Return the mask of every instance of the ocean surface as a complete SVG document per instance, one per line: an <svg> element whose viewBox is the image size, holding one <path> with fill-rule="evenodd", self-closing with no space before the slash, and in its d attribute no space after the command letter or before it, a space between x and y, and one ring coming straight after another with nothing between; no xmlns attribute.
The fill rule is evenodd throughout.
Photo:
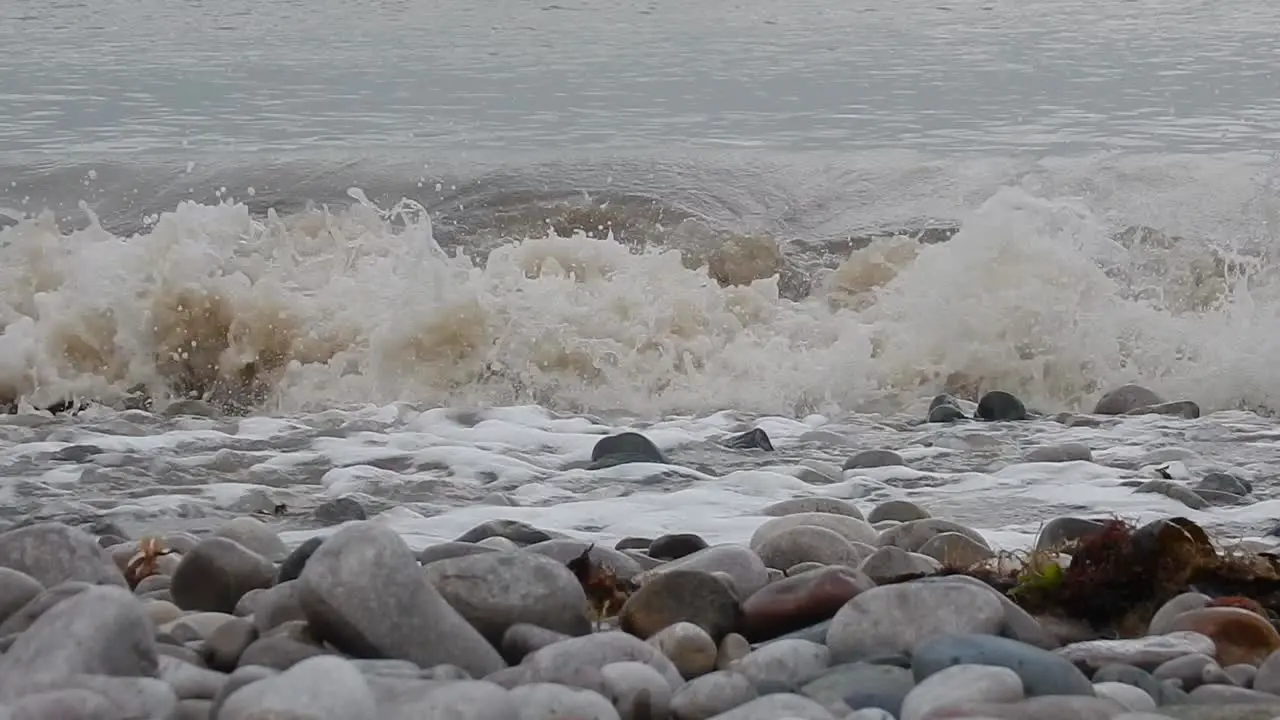
<svg viewBox="0 0 1280 720"><path fill-rule="evenodd" d="M0 523L54 517L126 528L201 528L229 515L262 513L294 540L319 530L314 507L347 494L421 544L451 538L485 519L504 517L595 538L697 531L713 542L746 539L772 500L815 493L867 502L906 497L1016 547L1054 514L1184 515L1235 537L1265 534L1280 514L1280 157L1280 6L1268 0L796 0L782 4L751 0L437 0L11 0L0 4L0 412ZM1088 412L1104 390L1132 381L1203 407L1203 418L1123 417L1092 425L1059 423L1055 413ZM1015 393L1046 418L1022 423L921 424L929 397L944 390L972 400L994 388ZM1242 504L1198 510L1130 486L1162 472L1181 483L1221 469L1251 480L1256 492ZM629 428L657 441L673 464L581 470L596 439ZM1090 446L1093 462L1025 463L1030 448L1069 441ZM873 447L899 450L908 466L840 472L844 457ZM719 441L754 426L768 431L776 451L726 449Z"/></svg>

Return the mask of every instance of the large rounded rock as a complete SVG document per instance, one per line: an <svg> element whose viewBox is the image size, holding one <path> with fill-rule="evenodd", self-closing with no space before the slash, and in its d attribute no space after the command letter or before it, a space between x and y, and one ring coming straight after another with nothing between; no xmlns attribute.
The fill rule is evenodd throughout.
<svg viewBox="0 0 1280 720"><path fill-rule="evenodd" d="M821 512L803 512L790 514L770 519L757 528L748 545L755 550L772 537L794 528L807 526L824 528L837 534L849 541L867 544L875 544L878 534L867 522L847 515Z"/></svg>
<svg viewBox="0 0 1280 720"><path fill-rule="evenodd" d="M625 432L606 437L597 442L593 448L589 469L602 469L628 463L648 463L667 464L666 458L653 442L641 434L633 432Z"/></svg>
<svg viewBox="0 0 1280 720"><path fill-rule="evenodd" d="M824 527L803 525L786 529L770 535L754 548L767 567L784 570L805 562L815 562L824 565L834 565L857 566L868 555L858 547L868 547L860 543L856 546L840 534Z"/></svg>
<svg viewBox="0 0 1280 720"><path fill-rule="evenodd" d="M282 560L288 555L288 549L277 533L260 520L250 517L240 517L228 521L214 532L215 536L228 538L273 562Z"/></svg>
<svg viewBox="0 0 1280 720"><path fill-rule="evenodd" d="M305 717L320 720L376 720L377 714L374 698L362 674L351 662L331 656L320 656L301 661L282 674L252 683L233 692L222 705L217 717L221 720L245 720L262 717Z"/></svg>
<svg viewBox="0 0 1280 720"><path fill-rule="evenodd" d="M174 603L184 610L192 610L233 613L240 598L251 590L270 587L276 574L276 567L263 557L234 541L223 537L212 537L204 540L184 556L173 574L170 590Z"/></svg>
<svg viewBox="0 0 1280 720"><path fill-rule="evenodd" d="M922 545L918 553L936 559L944 567L965 569L994 558L996 554L987 546L959 533L947 532L935 536Z"/></svg>
<svg viewBox="0 0 1280 720"><path fill-rule="evenodd" d="M25 574L49 588L69 580L83 581L92 584L126 586L125 579L108 552L101 548L93 536L79 529L59 523L42 523L0 533L0 565Z"/></svg>
<svg viewBox="0 0 1280 720"><path fill-rule="evenodd" d="M714 670L717 659L718 645L705 630L699 626L688 622L680 622L669 626L648 638L647 642L659 650L671 660L683 677L689 679L703 675Z"/></svg>
<svg viewBox="0 0 1280 720"><path fill-rule="evenodd" d="M911 553L894 546L886 546L880 548L864 559L860 566L860 570L877 583L884 583L891 580L910 576L931 575L941 569L941 563L929 556L917 553Z"/></svg>
<svg viewBox="0 0 1280 720"><path fill-rule="evenodd" d="M22 572L5 567L0 567L0 624L42 593L44 589L38 581Z"/></svg>
<svg viewBox="0 0 1280 720"><path fill-rule="evenodd" d="M683 685L683 679L673 663L655 647L631 635L620 632L603 632L562 641L543 648L527 656L519 668L534 676L544 675L550 671L578 666L599 668L612 663L633 661L646 663L659 672L674 690Z"/></svg>
<svg viewBox="0 0 1280 720"><path fill-rule="evenodd" d="M446 663L456 665L479 677L506 666L496 650L449 605L424 575L411 550L393 530L365 520L347 525L327 540L310 559L298 582L298 598L309 625L317 635L344 652L358 657L405 659L427 668Z"/></svg>
<svg viewBox="0 0 1280 720"><path fill-rule="evenodd" d="M425 574L445 600L496 646L500 646L503 635L510 626L519 623L528 623L571 635L582 635L591 631L586 597L581 585L567 566L543 555L525 552L495 552L436 561L425 567Z"/></svg>
<svg viewBox="0 0 1280 720"><path fill-rule="evenodd" d="M705 572L682 570L676 570L657 575L648 581L626 601L620 613L621 626L623 630L644 639L678 622L689 622L702 628L717 642L725 635L736 630L741 620L741 611L738 600L725 583Z"/></svg>
<svg viewBox="0 0 1280 720"><path fill-rule="evenodd" d="M130 677L153 676L159 668L153 627L141 603L127 590L111 586L93 586L82 590L49 608L21 635L0 659L0 698L9 697L20 691L33 679L66 678L80 674Z"/></svg>
<svg viewBox="0 0 1280 720"><path fill-rule="evenodd" d="M949 667L929 676L906 695L900 713L901 720L924 720L934 709L957 703L985 702L1006 703L1019 701L1024 698L1022 682L1016 673L1004 667L962 664Z"/></svg>
<svg viewBox="0 0 1280 720"><path fill-rule="evenodd" d="M836 661L849 661L872 655L891 653L909 653L924 640L947 634L979 633L996 634L1003 624L1004 611L999 601L988 592L970 586L950 583L906 583L870 589L853 598L834 616L828 632L827 643Z"/></svg>
<svg viewBox="0 0 1280 720"><path fill-rule="evenodd" d="M1002 391L991 391L983 395L980 399L975 414L975 418L990 421L1012 421L1025 420L1028 416L1026 408L1022 401L1012 394Z"/></svg>
<svg viewBox="0 0 1280 720"><path fill-rule="evenodd" d="M925 509L915 503L904 500L890 500L879 504L867 515L867 522L874 524L883 521L908 522L914 520L931 518L931 514Z"/></svg>
<svg viewBox="0 0 1280 720"><path fill-rule="evenodd" d="M1114 389L1104 394L1095 405L1093 413L1104 415L1121 415L1138 408L1162 403L1163 399L1151 390L1135 384L1127 384Z"/></svg>
<svg viewBox="0 0 1280 720"><path fill-rule="evenodd" d="M317 536L309 539L302 543L292 551L281 564L278 570L276 582L283 583L295 580L299 577L308 560L320 546L325 538Z"/></svg>
<svg viewBox="0 0 1280 720"><path fill-rule="evenodd" d="M916 679L921 681L947 668L957 665L977 665L1003 667L1017 673L1028 696L1053 695L1093 695L1094 691L1090 680L1068 660L1050 651L999 636L978 634L944 635L927 639L918 645L913 652L911 668Z"/></svg>
<svg viewBox="0 0 1280 720"><path fill-rule="evenodd" d="M753 642L768 640L831 618L850 600L860 593L875 587L875 582L859 571L845 567L828 567L807 572L772 583L750 596L743 605L743 634Z"/></svg>
<svg viewBox="0 0 1280 720"><path fill-rule="evenodd" d="M664 535L654 539L647 547L647 555L657 560L668 561L678 559L709 547L708 543L700 536L692 533L677 533Z"/></svg>
<svg viewBox="0 0 1280 720"><path fill-rule="evenodd" d="M723 573L732 579L734 588L739 597L748 597L769 583L769 572L759 557L751 550L735 544L725 544L713 546L659 566L645 573L645 582L656 575L677 570L694 570L709 573Z"/></svg>
<svg viewBox="0 0 1280 720"><path fill-rule="evenodd" d="M741 673L729 671L716 671L689 682L676 692L671 702L671 711L675 720L707 720L757 699L758 693L751 681Z"/></svg>
<svg viewBox="0 0 1280 720"><path fill-rule="evenodd" d="M976 531L954 522L938 518L927 518L905 522L887 529L879 535L873 544L881 546L897 546L909 552L919 552L928 541L941 534L955 532L969 538L982 547L991 549L985 539Z"/></svg>
<svg viewBox="0 0 1280 720"><path fill-rule="evenodd" d="M1268 620L1253 612L1237 607L1205 607L1180 614L1172 620L1170 627L1172 631L1190 631L1197 632L1213 640L1216 650L1216 658L1223 666L1243 663L1259 665L1274 652L1280 649L1280 634Z"/></svg>

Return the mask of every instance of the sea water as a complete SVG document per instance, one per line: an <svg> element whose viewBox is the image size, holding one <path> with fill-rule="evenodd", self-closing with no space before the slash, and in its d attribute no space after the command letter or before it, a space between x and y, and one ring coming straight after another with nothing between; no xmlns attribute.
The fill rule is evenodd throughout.
<svg viewBox="0 0 1280 720"><path fill-rule="evenodd" d="M481 3L68 0L0 5L0 408L0 490L5 518L107 519L126 528L202 528L230 515L264 512L294 540L319 531L310 509L346 494L420 544L451 538L485 519L505 517L596 539L695 531L713 542L746 540L767 504L785 497L826 494L866 504L901 496L980 529L998 545L1022 545L1052 515L1184 516L1239 537L1271 530L1280 446L1280 292L1279 249L1280 7L1257 0L882 2L864 0ZM1138 415L1085 425L1055 421L1054 413L1089 411L1103 391L1130 381L1202 406L1200 420ZM1025 423L921 425L929 397L944 390L972 399L994 388L1015 393L1045 418ZM1256 487L1247 504L1196 511L1161 495L1132 493L1131 479L1193 479L1215 469L1242 475ZM624 428L646 433L673 463L582 470L596 439ZM1029 448L1070 441L1091 447L1093 462L1025 463ZM873 447L900 451L907 466L841 472L844 457ZM775 452L728 450L719 441L754 426L767 430ZM76 415L41 410L60 400L87 406Z"/></svg>

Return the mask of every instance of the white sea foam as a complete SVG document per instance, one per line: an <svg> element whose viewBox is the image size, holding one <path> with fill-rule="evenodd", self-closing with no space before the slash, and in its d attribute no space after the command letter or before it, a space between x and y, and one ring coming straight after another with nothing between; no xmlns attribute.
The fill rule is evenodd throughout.
<svg viewBox="0 0 1280 720"><path fill-rule="evenodd" d="M683 265L676 251L636 253L610 239L549 236L514 241L492 252L483 266L446 256L432 238L430 221L409 202L388 213L361 202L349 210L256 219L243 206L182 204L141 235L117 238L97 226L64 234L44 215L0 232L0 386L8 395L46 401L71 394L110 398L136 384L234 397L267 398L266 406L288 411L398 400L496 405L530 402L567 410L617 410L646 415L734 410L796 415L819 411L899 409L902 403L947 388L969 395L992 388L1008 389L1046 410L1081 408L1109 386L1140 379L1166 395L1193 397L1208 409L1280 406L1280 375L1272 361L1279 350L1280 284L1266 263L1223 267L1230 248L1137 241L1126 247L1083 204L1005 188L975 210L949 243L906 248L895 240L853 254L819 292L798 303L778 298L776 277L728 288Z"/></svg>

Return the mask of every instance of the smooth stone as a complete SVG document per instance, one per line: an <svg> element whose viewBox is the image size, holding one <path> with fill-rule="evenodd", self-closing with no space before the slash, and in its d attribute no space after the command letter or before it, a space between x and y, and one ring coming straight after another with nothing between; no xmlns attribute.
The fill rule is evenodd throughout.
<svg viewBox="0 0 1280 720"><path fill-rule="evenodd" d="M109 700L98 693L82 689L61 689L33 693L25 695L15 703L6 707L0 705L0 719L9 720L127 720L122 710Z"/></svg>
<svg viewBox="0 0 1280 720"><path fill-rule="evenodd" d="M227 677L224 673L197 666L171 656L160 656L159 661L159 678L171 688L177 699L214 699L225 684Z"/></svg>
<svg viewBox="0 0 1280 720"><path fill-rule="evenodd" d="M955 584L908 583L873 588L857 595L838 611L832 621L826 640L835 661L847 661L875 653L892 652L909 652L923 641L938 635L958 633L997 633L1003 623L1004 611L999 601L990 593L970 586Z"/></svg>
<svg viewBox="0 0 1280 720"><path fill-rule="evenodd" d="M792 639L773 642L755 650L733 663L731 668L744 674L758 687L782 687L792 691L819 676L828 669L830 662L830 650L824 645L804 640Z"/></svg>
<svg viewBox="0 0 1280 720"><path fill-rule="evenodd" d="M1217 705L1255 703L1262 704L1275 704L1280 703L1280 697L1272 694L1252 689L1236 687L1231 685L1207 684L1196 688L1190 692L1190 702L1194 705Z"/></svg>
<svg viewBox="0 0 1280 720"><path fill-rule="evenodd" d="M168 624L182 617L183 611L171 602L159 600L149 600L144 603L145 610L148 616L157 627Z"/></svg>
<svg viewBox="0 0 1280 720"><path fill-rule="evenodd" d="M687 622L676 622L648 638L647 642L656 648L671 661L684 678L691 679L711 672L715 669L718 649L715 640L700 626Z"/></svg>
<svg viewBox="0 0 1280 720"><path fill-rule="evenodd" d="M942 404L930 409L927 416L927 423L949 423L967 419L967 417L964 412L960 407L949 404Z"/></svg>
<svg viewBox="0 0 1280 720"><path fill-rule="evenodd" d="M279 567L276 579L277 584L296 580L300 575L310 557L321 545L324 541L324 537L312 537L299 545L289 554Z"/></svg>
<svg viewBox="0 0 1280 720"><path fill-rule="evenodd" d="M213 720L213 700L201 699L187 699L178 701L172 720Z"/></svg>
<svg viewBox="0 0 1280 720"><path fill-rule="evenodd" d="M1120 664L1109 664L1096 671L1092 678L1094 683L1107 682L1118 682L1134 686L1142 690L1155 700L1158 705L1162 706L1179 704L1187 700L1187 694L1170 682L1158 680L1147 671L1130 665Z"/></svg>
<svg viewBox="0 0 1280 720"><path fill-rule="evenodd" d="M1280 696L1280 651L1271 653L1258 667L1252 685L1253 689L1273 694Z"/></svg>
<svg viewBox="0 0 1280 720"><path fill-rule="evenodd" d="M1280 697L1277 702L1273 704L1223 704L1214 706L1196 705L1173 707L1161 707L1159 712L1175 720L1273 720L1280 715Z"/></svg>
<svg viewBox="0 0 1280 720"><path fill-rule="evenodd" d="M1210 507L1210 503L1191 489L1167 480L1151 480L1140 485L1132 492L1139 493L1147 493L1160 494L1182 503L1189 508L1196 510L1202 510Z"/></svg>
<svg viewBox="0 0 1280 720"><path fill-rule="evenodd" d="M485 522L465 532L457 538L455 542L476 543L491 537L502 537L510 540L521 546L527 546L539 544L553 539L551 534L520 521L504 519L498 519Z"/></svg>
<svg viewBox="0 0 1280 720"><path fill-rule="evenodd" d="M863 519L862 513L856 506L842 499L820 496L787 499L772 504L762 509L761 514L772 517L779 517L788 515L815 512L848 516L857 519Z"/></svg>
<svg viewBox="0 0 1280 720"><path fill-rule="evenodd" d="M626 633L612 631L593 634L562 641L536 651L525 658L521 666L532 673L542 672L550 668L583 665L602 667L610 663L634 661L647 663L664 676L674 691L684 683L683 678L672 662L659 650L646 642Z"/></svg>
<svg viewBox="0 0 1280 720"><path fill-rule="evenodd" d="M929 720L951 720L957 718L980 718L996 720L1111 720L1127 710L1121 705L1105 698L1079 696L1040 696L1008 704L973 703L950 705L931 714Z"/></svg>
<svg viewBox="0 0 1280 720"><path fill-rule="evenodd" d="M368 516L364 506L355 498L348 496L342 496L324 501L314 509L312 515L317 522L324 526L340 525L346 522L366 520Z"/></svg>
<svg viewBox="0 0 1280 720"><path fill-rule="evenodd" d="M606 468L628 463L645 463L668 464L667 459L655 444L648 438L641 434L633 432L624 432L603 438L596 443L592 451L589 469L593 470Z"/></svg>
<svg viewBox="0 0 1280 720"><path fill-rule="evenodd" d="M917 550L920 555L928 556L939 562L944 567L965 569L994 558L996 554L988 547L975 541L971 538L960 533L948 532L934 536Z"/></svg>
<svg viewBox="0 0 1280 720"><path fill-rule="evenodd" d="M750 548L758 552L760 547L770 539L799 527L819 527L835 533L851 542L874 544L879 534L867 522L847 515L819 512L791 513L790 514L772 518L760 525L754 533L749 543Z"/></svg>
<svg viewBox="0 0 1280 720"><path fill-rule="evenodd" d="M0 567L0 624L12 615L40 595L45 589L40 582L23 572L6 567Z"/></svg>
<svg viewBox="0 0 1280 720"><path fill-rule="evenodd" d="M59 523L40 523L0 533L0 566L23 573L47 588L72 580L94 584L127 586L123 575L107 551L100 547L95 538L82 530Z"/></svg>
<svg viewBox="0 0 1280 720"><path fill-rule="evenodd" d="M477 542L476 546L487 547L502 552L514 552L522 548L513 541L503 537L494 536Z"/></svg>
<svg viewBox="0 0 1280 720"><path fill-rule="evenodd" d="M728 633L737 630L742 620L742 610L733 591L721 581L709 573L685 570L672 570L658 575L649 580L626 601L619 614L621 628L643 640L678 622L688 622L702 627L716 642Z"/></svg>
<svg viewBox="0 0 1280 720"><path fill-rule="evenodd" d="M906 695L898 717L902 720L924 720L933 710L953 704L992 702L997 703L1010 703L1023 699L1023 686L1018 674L1008 668L982 665L961 665L950 666L931 675L922 681Z"/></svg>
<svg viewBox="0 0 1280 720"><path fill-rule="evenodd" d="M927 519L932 517L928 511L915 503L904 500L890 500L881 503L872 509L866 518L867 522L874 524L885 521L908 522L914 520Z"/></svg>
<svg viewBox="0 0 1280 720"><path fill-rule="evenodd" d="M730 633L723 638L717 647L716 668L720 670L728 669L737 661L751 652L751 646L743 636L737 633Z"/></svg>
<svg viewBox="0 0 1280 720"><path fill-rule="evenodd" d="M1150 636L1136 639L1094 640L1075 643L1060 648L1054 652L1080 666L1095 670L1111 663L1122 663L1145 669L1152 669L1169 660L1189 654L1200 653L1211 655L1215 652L1214 640L1197 632L1181 631L1158 636Z"/></svg>
<svg viewBox="0 0 1280 720"><path fill-rule="evenodd" d="M760 428L753 428L752 430L727 438L722 442L726 447L734 449L758 449L766 451L773 451L774 447L766 431Z"/></svg>
<svg viewBox="0 0 1280 720"><path fill-rule="evenodd" d="M876 583L881 583L906 576L927 575L935 573L941 569L941 563L929 556L917 553L911 553L894 546L886 546L880 548L862 561L859 569Z"/></svg>
<svg viewBox="0 0 1280 720"><path fill-rule="evenodd" d="M42 592L33 599L13 613L0 624L0 637L15 635L24 631L36 622L43 614L62 601L79 593L92 586L82 581L67 581Z"/></svg>
<svg viewBox="0 0 1280 720"><path fill-rule="evenodd" d="M1126 384L1105 393L1097 402L1093 410L1093 414L1100 415L1120 415L1136 408L1160 404L1164 401L1154 392L1144 387L1134 384Z"/></svg>
<svg viewBox="0 0 1280 720"><path fill-rule="evenodd" d="M299 582L295 580L280 583L262 592L254 609L252 621L259 634L265 634L277 627L291 621L306 619L298 595Z"/></svg>
<svg viewBox="0 0 1280 720"><path fill-rule="evenodd" d="M166 590L170 588L172 583L172 578L167 575L156 574L148 576L142 579L134 589L135 595L140 595L159 590Z"/></svg>
<svg viewBox="0 0 1280 720"><path fill-rule="evenodd" d="M710 546L701 536L691 533L679 533L660 536L647 546L647 555L657 560L667 561L679 559Z"/></svg>
<svg viewBox="0 0 1280 720"><path fill-rule="evenodd" d="M647 664L635 662L621 662L605 665L601 670L606 698L611 701L621 720L650 720L655 717L664 718L669 716L673 690L659 673Z"/></svg>
<svg viewBox="0 0 1280 720"><path fill-rule="evenodd" d="M758 556L753 551L736 544L724 544L713 546L667 563L646 572L642 582L647 582L658 574L678 570L693 570L711 573L724 572L732 578L734 586L740 597L749 597L769 583L768 570Z"/></svg>
<svg viewBox="0 0 1280 720"><path fill-rule="evenodd" d="M783 635L831 618L850 600L860 593L875 587L875 583L860 571L844 567L826 567L777 581L763 588L749 597L742 605L742 622L743 634L752 641L759 642Z"/></svg>
<svg viewBox="0 0 1280 720"><path fill-rule="evenodd" d="M378 720L500 720L512 720L520 717L519 710L504 687L486 681L464 680L443 684L434 682L403 682L387 683L375 679L370 685L377 702Z"/></svg>
<svg viewBox="0 0 1280 720"><path fill-rule="evenodd" d="M417 556L420 563L425 566L437 561L461 557L497 552L496 548L474 543L466 543L454 541L449 541L444 543L429 546L420 551Z"/></svg>
<svg viewBox="0 0 1280 720"><path fill-rule="evenodd" d="M909 670L892 665L860 662L833 666L825 674L803 686L801 692L827 707L842 702L854 711L865 709L881 709L891 713L896 717L900 712L904 699L916 684Z"/></svg>
<svg viewBox="0 0 1280 720"><path fill-rule="evenodd" d="M783 572L783 578L771 579L771 584L776 582L786 577L793 577L808 572L822 569L829 566L822 563L814 562L803 562L795 565Z"/></svg>
<svg viewBox="0 0 1280 720"><path fill-rule="evenodd" d="M743 674L731 671L716 671L691 681L675 692L671 700L670 709L674 720L705 720L743 705L757 698L758 693L751 681Z"/></svg>
<svg viewBox="0 0 1280 720"><path fill-rule="evenodd" d="M901 455L895 451L883 449L873 449L861 451L850 457L843 463L842 470L849 470L896 466L902 466L906 464Z"/></svg>
<svg viewBox="0 0 1280 720"><path fill-rule="evenodd" d="M964 584L987 593L1000 602L1004 612L1003 620L999 633L1002 636L1044 649L1055 649L1061 644L1042 624L1005 595L978 579L962 575L948 575L922 578L912 582L921 583Z"/></svg>
<svg viewBox="0 0 1280 720"><path fill-rule="evenodd" d="M176 709L178 699L171 687L164 681L149 677L121 677L87 674L79 674L55 678L48 677L31 682L23 688L23 693L73 689L90 691L105 698L127 718L169 718Z"/></svg>
<svg viewBox="0 0 1280 720"><path fill-rule="evenodd" d="M223 704L231 695L240 689L254 682L279 675L279 671L266 667L249 665L240 667L233 672L229 674L222 688L214 699L210 717L216 720Z"/></svg>
<svg viewBox="0 0 1280 720"><path fill-rule="evenodd" d="M805 525L786 529L772 534L753 548L768 568L784 570L802 562L816 562L826 565L858 566L866 555L853 543L840 534L824 527Z"/></svg>
<svg viewBox="0 0 1280 720"><path fill-rule="evenodd" d="M1229 493L1211 490L1201 489L1196 489L1192 491L1212 506L1228 506L1246 504L1248 501L1243 497Z"/></svg>
<svg viewBox="0 0 1280 720"><path fill-rule="evenodd" d="M1097 697L1111 700L1120 705L1130 712L1154 712L1157 707L1156 701L1146 692L1135 686L1118 682L1101 682L1093 684Z"/></svg>
<svg viewBox="0 0 1280 720"><path fill-rule="evenodd" d="M1063 547L1083 539L1091 537L1101 532L1104 526L1103 521L1092 519L1079 518L1068 516L1060 516L1051 520L1043 526L1037 538L1035 549L1039 551L1048 551Z"/></svg>
<svg viewBox="0 0 1280 720"><path fill-rule="evenodd" d="M641 573L643 569L636 560L625 553L608 547L566 538L558 538L526 546L524 551L544 555L564 565L577 558L590 548L588 555L592 562L608 567L622 580L628 580Z"/></svg>
<svg viewBox="0 0 1280 720"><path fill-rule="evenodd" d="M317 636L348 654L358 657L407 659L425 668L449 662L479 677L506 666L498 652L459 613L450 606L422 572L412 551L392 529L367 521L348 524L331 536L312 556L298 581L298 598L309 625Z"/></svg>
<svg viewBox="0 0 1280 720"><path fill-rule="evenodd" d="M270 717L263 712L273 712L284 718L301 716L324 720L377 720L378 716L374 697L362 674L349 661L331 656L306 659L279 675L254 682L235 691L223 702L217 716L217 720L251 720Z"/></svg>
<svg viewBox="0 0 1280 720"><path fill-rule="evenodd" d="M497 552L436 561L424 568L425 575L445 601L493 644L499 647L506 629L517 623L527 623L570 635L582 635L591 632L587 600L581 585L567 566L543 555L524 552Z"/></svg>
<svg viewBox="0 0 1280 720"><path fill-rule="evenodd" d="M512 664L517 664L526 656L542 648L567 639L573 636L535 625L524 623L516 623L506 629L499 646L505 659Z"/></svg>
<svg viewBox="0 0 1280 720"><path fill-rule="evenodd" d="M654 540L649 538L631 536L622 538L614 545L614 549L621 551L630 550L634 550L642 552L646 552Z"/></svg>
<svg viewBox="0 0 1280 720"><path fill-rule="evenodd" d="M1175 617L1170 624L1172 631L1188 631L1197 632L1211 639L1216 648L1215 658L1223 665L1243 663L1259 664L1280 648L1280 635L1270 621L1251 611L1235 607L1206 607L1185 612Z"/></svg>
<svg viewBox="0 0 1280 720"><path fill-rule="evenodd" d="M10 696L34 679L63 678L74 675L151 676L157 672L158 660L153 626L139 602L125 589L110 585L89 587L53 606L35 621L0 658L0 698Z"/></svg>
<svg viewBox="0 0 1280 720"><path fill-rule="evenodd" d="M276 567L265 558L233 540L223 537L211 537L204 540L183 557L172 577L171 594L176 605L184 610L195 610L233 613L237 603L243 595L252 590L271 586L276 576Z"/></svg>
<svg viewBox="0 0 1280 720"><path fill-rule="evenodd" d="M1093 695L1093 687L1089 679L1069 661L1053 652L1003 637L979 634L935 636L919 644L912 654L912 671L917 681L922 681L951 666L964 665L996 666L1006 668L1017 674L1028 697L1047 695Z"/></svg>
<svg viewBox="0 0 1280 720"><path fill-rule="evenodd" d="M1054 445L1044 445L1033 448L1024 455L1023 461L1029 463L1060 463L1081 461L1088 462L1093 460L1093 454L1089 447L1080 443L1065 443Z"/></svg>
<svg viewBox="0 0 1280 720"><path fill-rule="evenodd" d="M996 390L985 393L980 399L975 414L975 418L987 421L1013 421L1024 420L1028 418L1027 411L1022 401L1010 393Z"/></svg>
<svg viewBox="0 0 1280 720"><path fill-rule="evenodd" d="M899 547L910 552L918 552L929 540L944 533L954 532L966 536L983 547L990 548L985 539L977 532L960 524L938 518L926 518L902 523L881 533L873 544L881 547L891 545Z"/></svg>
<svg viewBox="0 0 1280 720"><path fill-rule="evenodd" d="M793 694L777 693L762 696L730 710L714 716L712 720L834 720L834 716L827 710L812 700L803 696Z"/></svg>
<svg viewBox="0 0 1280 720"><path fill-rule="evenodd" d="M513 688L508 694L515 707L519 708L519 720L559 720L564 717L576 720L620 720L620 715L609 700L599 693L589 690L548 683L533 683Z"/></svg>
<svg viewBox="0 0 1280 720"><path fill-rule="evenodd" d="M287 670L303 661L323 655L331 655L331 652L320 646L311 642L307 642L285 635L269 635L253 641L242 653L238 661L240 666L251 665L270 668L281 671Z"/></svg>
<svg viewBox="0 0 1280 720"><path fill-rule="evenodd" d="M1147 631L1147 635L1164 635L1173 631L1173 620L1183 613L1204 608L1211 600L1209 596L1196 592L1186 592L1173 597L1162 605L1151 618Z"/></svg>
<svg viewBox="0 0 1280 720"><path fill-rule="evenodd" d="M1175 658L1163 663L1153 670L1152 676L1161 680L1170 679L1177 680L1184 690L1190 691L1201 685L1219 683L1234 684L1216 660L1208 655L1198 653Z"/></svg>
<svg viewBox="0 0 1280 720"><path fill-rule="evenodd" d="M1258 673L1258 668L1253 665L1244 663L1229 665L1223 669L1230 682L1240 687L1254 688L1254 682Z"/></svg>
<svg viewBox="0 0 1280 720"><path fill-rule="evenodd" d="M1201 407L1193 401L1187 400L1178 401L1166 402L1134 408L1125 412L1124 415L1136 415L1155 414L1181 417L1185 419L1198 419L1201 415Z"/></svg>
<svg viewBox="0 0 1280 720"><path fill-rule="evenodd" d="M282 561L288 554L288 549L277 533L260 520L250 517L238 517L225 523L214 531L214 536L227 538L236 542L270 561Z"/></svg>
<svg viewBox="0 0 1280 720"><path fill-rule="evenodd" d="M186 614L169 624L158 628L162 632L166 633L179 642L187 642L205 639L223 624L236 619L234 615L218 612L195 612Z"/></svg>
<svg viewBox="0 0 1280 720"><path fill-rule="evenodd" d="M1218 472L1209 472L1195 485L1195 490L1210 490L1244 497L1252 492L1252 486L1246 481L1228 473Z"/></svg>
<svg viewBox="0 0 1280 720"><path fill-rule="evenodd" d="M260 635L252 621L237 617L222 624L211 632L206 640L205 655L210 667L221 672L230 672L235 669L242 654Z"/></svg>

